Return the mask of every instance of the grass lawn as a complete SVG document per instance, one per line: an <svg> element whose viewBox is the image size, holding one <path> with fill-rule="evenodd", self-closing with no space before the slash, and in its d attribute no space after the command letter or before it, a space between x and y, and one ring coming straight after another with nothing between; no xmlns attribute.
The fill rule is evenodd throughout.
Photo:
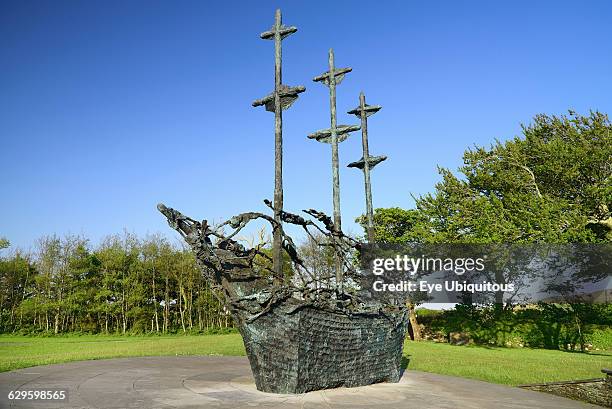
<svg viewBox="0 0 612 409"><path fill-rule="evenodd" d="M588 353L577 353L539 349L517 348L492 348L477 346L458 346L429 342L416 342L406 341L404 349L404 356L409 360L408 367L410 369L475 379L496 383L512 385L549 382L554 381L599 378L604 377L600 370L605 367L612 368L612 351Z"/></svg>
<svg viewBox="0 0 612 409"><path fill-rule="evenodd" d="M545 350L492 348L472 346L456 346L426 342L415 343L407 340L404 351L410 369L470 378L509 385L601 377L601 367L612 367L612 351L587 354ZM0 372L30 366L81 360L120 357L166 355L246 355L239 333L230 335L172 336L76 336L42 337L0 336Z"/></svg>
<svg viewBox="0 0 612 409"><path fill-rule="evenodd" d="M72 361L124 357L144 356L181 355L246 355L240 334L220 335L182 336L178 335L162 336L113 336L97 335L75 336L41 337L7 336L0 336L0 372L26 367Z"/></svg>

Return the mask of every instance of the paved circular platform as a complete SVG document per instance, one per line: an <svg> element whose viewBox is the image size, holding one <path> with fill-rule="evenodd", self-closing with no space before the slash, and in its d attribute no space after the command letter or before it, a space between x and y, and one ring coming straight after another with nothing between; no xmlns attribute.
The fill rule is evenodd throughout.
<svg viewBox="0 0 612 409"><path fill-rule="evenodd" d="M149 357L88 361L28 368L0 374L0 407L31 408L277 408L420 408L466 408L473 409L536 408L540 409L591 408L596 407L551 395L477 381L407 370L398 384L379 384L356 388L344 388L312 392L300 395L280 395L263 393L256 390L247 359L243 357L212 357L190 356L186 357ZM17 390L68 390L68 402L40 402L8 401L8 391Z"/></svg>

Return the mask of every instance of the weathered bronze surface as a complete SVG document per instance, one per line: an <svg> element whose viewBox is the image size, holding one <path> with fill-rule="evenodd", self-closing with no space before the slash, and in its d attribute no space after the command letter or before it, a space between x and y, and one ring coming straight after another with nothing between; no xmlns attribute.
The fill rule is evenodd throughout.
<svg viewBox="0 0 612 409"><path fill-rule="evenodd" d="M367 238L370 243L374 241L374 232L373 211L371 187L370 170L380 163L388 158L385 156L369 156L368 135L367 118L380 110L382 107L378 105L374 106L365 104L365 95L361 92L359 98L360 106L347 113L355 115L361 119L362 143L363 156L360 160L349 164L348 167L357 168L363 170L364 176L364 181L366 204L366 226Z"/></svg>
<svg viewBox="0 0 612 409"><path fill-rule="evenodd" d="M275 179L273 211L276 224L273 230L273 244L272 248L273 258L273 268L277 277L282 275L283 258L281 238L279 228L282 224L281 215L283 208L283 193L282 170L283 148L282 125L282 111L290 107L297 98L298 94L305 91L304 86L290 87L282 84L282 40L297 31L296 27L287 27L282 24L282 18L280 8L275 12L275 21L271 30L261 33L260 38L267 40L274 40L275 60L275 83L273 93L252 103L254 107L264 105L266 110L275 113Z"/></svg>
<svg viewBox="0 0 612 409"><path fill-rule="evenodd" d="M305 89L283 85L281 79L281 40L298 29L282 25L279 9L272 29L261 34L261 38L275 40L275 88L271 94L252 103L275 113L275 178L274 201L263 201L273 211L273 216L257 212L242 213L216 226L184 216L178 211L159 203L158 209L192 249L202 273L222 295L241 333L258 389L265 392L286 393L301 393L313 390L343 386L356 386L385 381L394 382L399 380L402 349L408 318L403 306L372 301L358 286L360 272L354 260L360 244L342 232L339 201L338 144L360 126L336 125L335 86L351 68L335 69L332 49L329 55L329 71L314 79L329 85L331 128L313 133L309 138L332 145L332 161L334 218L313 209L303 211L308 218L283 210L282 159L282 110L287 109ZM283 229L283 223L300 226L306 235L324 250L330 248L336 259L336 280L319 276L306 267L293 240ZM262 220L269 224L273 233L272 258L259 246L247 249L235 238L250 221ZM289 258L292 274L287 275L283 269L283 255ZM374 162L364 164L373 168Z"/></svg>
<svg viewBox="0 0 612 409"><path fill-rule="evenodd" d="M333 49L330 49L328 55L328 71L314 78L313 82L321 82L329 87L330 111L330 128L322 131L317 131L307 137L318 141L331 144L332 158L332 182L333 204L333 218L336 229L341 230L340 188L339 171L339 159L338 144L348 138L350 132L358 130L360 126L353 126L345 125L337 126L336 109L336 85L340 84L346 74L352 71L352 68L343 68L337 69L335 65ZM342 287L344 282L341 255L336 255L336 285L339 292L343 291Z"/></svg>

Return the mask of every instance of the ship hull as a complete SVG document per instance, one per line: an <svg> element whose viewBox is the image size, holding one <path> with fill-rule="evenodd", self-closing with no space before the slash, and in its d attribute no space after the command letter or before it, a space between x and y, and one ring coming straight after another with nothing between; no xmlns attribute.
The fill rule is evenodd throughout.
<svg viewBox="0 0 612 409"><path fill-rule="evenodd" d="M258 391L296 394L315 390L339 387L355 387L381 382L399 382L402 354L407 322L406 312L370 314L349 314L309 307L304 307L291 312L296 306L280 305L252 322L239 325Z"/></svg>

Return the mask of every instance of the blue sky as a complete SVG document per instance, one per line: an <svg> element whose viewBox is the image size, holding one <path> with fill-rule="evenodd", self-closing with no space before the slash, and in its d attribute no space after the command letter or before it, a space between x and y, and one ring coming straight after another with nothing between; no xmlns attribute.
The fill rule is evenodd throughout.
<svg viewBox="0 0 612 409"><path fill-rule="evenodd" d="M308 88L284 116L285 208L290 211L313 207L331 213L330 147L307 139L306 134L329 126L327 88L311 79L326 70L328 48L335 48L337 66L354 68L338 89L339 123L358 123L344 112L357 105L359 91L364 90L369 103L384 106L369 122L370 152L390 157L373 172L374 207L413 207L412 196L430 192L438 179L436 165L457 169L465 147L511 138L537 113L560 114L572 109L585 114L591 109L612 113L612 1L415 2L411 1L375 2L307 2L65 1L1 1L0 9L0 235L26 250L42 235L74 233L89 236L94 244L103 236L127 230L140 234L159 232L174 237L154 206L161 201L195 218L219 221L243 211L265 210L262 200L273 196L273 114L251 107L251 102L269 93L273 86L273 43L259 39L259 33L271 27L275 8L282 7L284 24L297 26L300 31L283 41L284 83ZM344 166L362 156L358 132L340 145L343 226L352 233L362 233L352 220L364 211L362 174Z"/></svg>

